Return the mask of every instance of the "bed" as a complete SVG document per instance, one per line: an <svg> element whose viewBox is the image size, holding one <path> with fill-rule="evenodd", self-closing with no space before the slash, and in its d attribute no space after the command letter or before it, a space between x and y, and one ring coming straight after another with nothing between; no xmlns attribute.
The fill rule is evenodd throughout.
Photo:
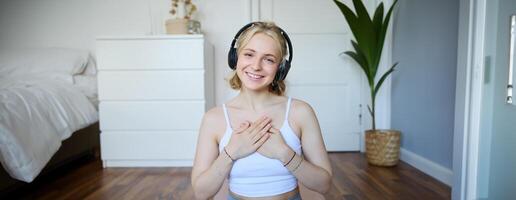
<svg viewBox="0 0 516 200"><path fill-rule="evenodd" d="M60 165L62 161L66 161L86 153L91 153L93 148L98 145L99 132L96 93L96 80L93 60L88 51L82 50L62 48L40 48L36 49L20 49L0 50L0 161L3 169L0 173L0 191L4 191L14 183L25 182L32 182L41 172L44 168L49 169Z"/></svg>

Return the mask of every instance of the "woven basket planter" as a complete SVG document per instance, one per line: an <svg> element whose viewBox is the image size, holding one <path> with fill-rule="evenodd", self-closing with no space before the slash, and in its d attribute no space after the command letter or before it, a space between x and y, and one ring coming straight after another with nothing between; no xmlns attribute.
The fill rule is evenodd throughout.
<svg viewBox="0 0 516 200"><path fill-rule="evenodd" d="M396 165L399 161L400 149L400 139L401 135L400 131L394 130L366 130L366 156L369 163L374 165L381 166L392 166Z"/></svg>

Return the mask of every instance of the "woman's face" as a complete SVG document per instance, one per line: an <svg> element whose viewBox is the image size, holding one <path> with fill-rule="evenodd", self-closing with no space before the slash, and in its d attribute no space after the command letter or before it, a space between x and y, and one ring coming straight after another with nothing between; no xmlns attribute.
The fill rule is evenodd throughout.
<svg viewBox="0 0 516 200"><path fill-rule="evenodd" d="M247 89L256 91L263 90L268 90L269 85L273 82L280 62L281 62L279 47L273 38L263 33L258 33L253 36L246 45L239 52L237 64L237 74L241 81L243 86Z"/></svg>

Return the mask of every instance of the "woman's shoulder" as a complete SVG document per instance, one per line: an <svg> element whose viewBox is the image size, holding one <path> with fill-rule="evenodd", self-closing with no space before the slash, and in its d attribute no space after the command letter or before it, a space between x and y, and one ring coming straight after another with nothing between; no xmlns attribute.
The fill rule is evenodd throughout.
<svg viewBox="0 0 516 200"><path fill-rule="evenodd" d="M204 115L204 120L208 122L217 122L221 120L224 120L224 112L222 106L219 105L219 106L214 107L208 110Z"/></svg>
<svg viewBox="0 0 516 200"><path fill-rule="evenodd" d="M304 115L305 114L309 114L314 113L314 111L312 107L309 103L305 101L300 99L292 98L291 103L291 112Z"/></svg>
<svg viewBox="0 0 516 200"><path fill-rule="evenodd" d="M224 116L224 112L222 106L216 106L216 107L209 109L204 115L201 130L202 128L203 132L207 132L210 138L214 138L218 142L226 127L225 117Z"/></svg>
<svg viewBox="0 0 516 200"><path fill-rule="evenodd" d="M203 126L211 127L210 128L210 129L218 131L225 128L225 123L226 125L224 113L222 106L217 106L215 107L210 109L204 114L203 121Z"/></svg>
<svg viewBox="0 0 516 200"><path fill-rule="evenodd" d="M315 113L311 106L308 102L298 99L296 99L292 98L290 108L289 115L289 119L291 123L291 127L296 131L300 132L299 138L302 138L304 127L312 122L316 119Z"/></svg>

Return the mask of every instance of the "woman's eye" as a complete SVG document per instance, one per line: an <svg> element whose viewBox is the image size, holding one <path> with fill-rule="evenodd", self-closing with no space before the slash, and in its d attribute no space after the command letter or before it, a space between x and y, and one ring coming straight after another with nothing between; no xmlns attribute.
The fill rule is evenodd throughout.
<svg viewBox="0 0 516 200"><path fill-rule="evenodd" d="M276 62L272 59L266 59L267 62L273 64Z"/></svg>
<svg viewBox="0 0 516 200"><path fill-rule="evenodd" d="M251 57L253 55L249 53L244 53L244 56L249 57Z"/></svg>

